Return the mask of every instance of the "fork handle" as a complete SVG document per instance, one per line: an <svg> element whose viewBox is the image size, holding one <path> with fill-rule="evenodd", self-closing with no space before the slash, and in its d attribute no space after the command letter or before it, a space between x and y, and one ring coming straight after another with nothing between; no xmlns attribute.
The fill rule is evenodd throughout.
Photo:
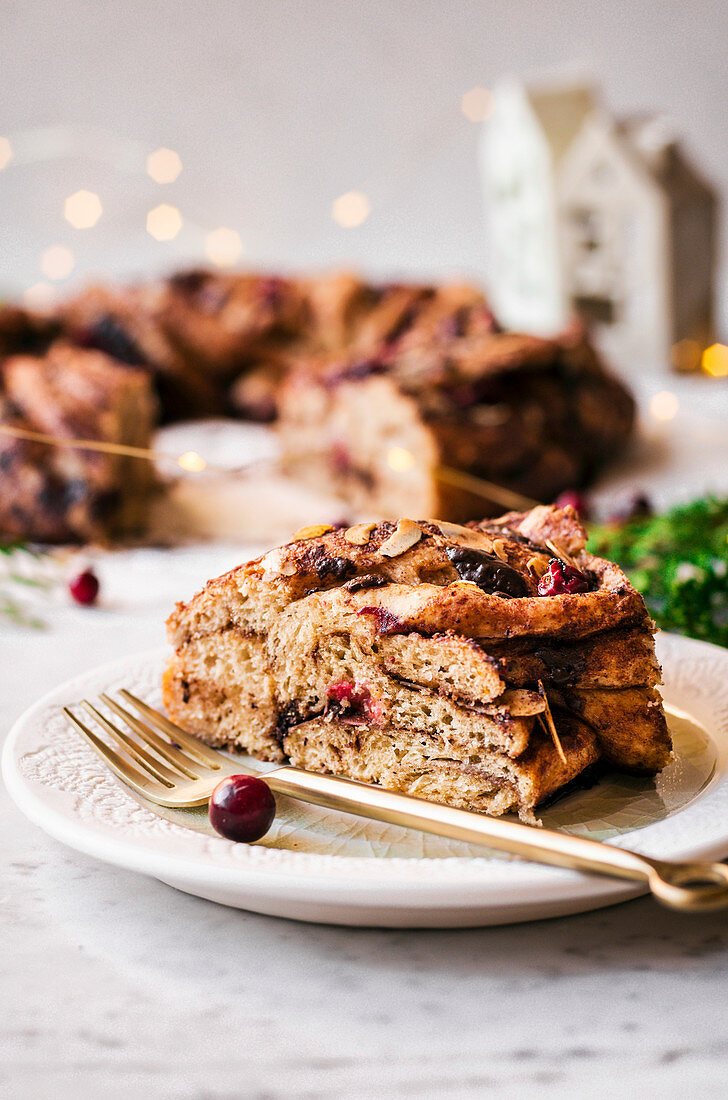
<svg viewBox="0 0 728 1100"><path fill-rule="evenodd" d="M262 776L274 792L324 807L496 849L528 860L635 881L645 886L664 904L680 910L702 911L728 906L728 867L721 863L660 861L603 843L435 803L365 783L285 766L266 773Z"/></svg>

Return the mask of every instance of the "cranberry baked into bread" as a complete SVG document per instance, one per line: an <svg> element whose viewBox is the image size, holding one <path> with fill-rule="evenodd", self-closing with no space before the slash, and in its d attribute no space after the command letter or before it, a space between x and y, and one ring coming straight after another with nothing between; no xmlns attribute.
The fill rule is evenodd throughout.
<svg viewBox="0 0 728 1100"><path fill-rule="evenodd" d="M672 750L660 698L651 623L642 600L616 565L586 553L584 533L571 509L540 508L467 527L436 521L361 524L349 529L309 528L288 544L213 581L187 604L178 604L167 625L174 652L164 675L164 701L171 718L207 743L250 752L260 758L343 775L458 806L495 814L514 810L531 822L537 805L597 762L650 775L664 767Z"/></svg>

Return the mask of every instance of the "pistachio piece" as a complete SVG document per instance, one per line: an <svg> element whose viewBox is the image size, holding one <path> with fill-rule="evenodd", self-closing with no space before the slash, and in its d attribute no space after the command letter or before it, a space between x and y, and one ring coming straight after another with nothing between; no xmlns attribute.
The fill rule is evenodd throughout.
<svg viewBox="0 0 728 1100"><path fill-rule="evenodd" d="M344 533L344 537L350 544L362 546L367 544L369 540L371 531L377 526L375 521L370 523L362 523L348 528Z"/></svg>
<svg viewBox="0 0 728 1100"><path fill-rule="evenodd" d="M403 519L398 522L394 532L380 547L379 551L382 555L390 558L401 555L417 543L422 537L422 530L417 523L409 519Z"/></svg>
<svg viewBox="0 0 728 1100"><path fill-rule="evenodd" d="M321 536L334 530L333 526L329 525L312 525L300 529L293 535L291 541L301 541Z"/></svg>

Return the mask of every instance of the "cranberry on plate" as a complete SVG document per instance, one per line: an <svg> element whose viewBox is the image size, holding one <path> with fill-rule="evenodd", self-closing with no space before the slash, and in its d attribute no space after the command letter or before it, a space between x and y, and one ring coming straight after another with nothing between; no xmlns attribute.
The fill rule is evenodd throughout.
<svg viewBox="0 0 728 1100"><path fill-rule="evenodd" d="M538 583L538 594L542 596L548 596L586 592L591 588L588 578L579 570L557 558L552 558L546 571Z"/></svg>
<svg viewBox="0 0 728 1100"><path fill-rule="evenodd" d="M275 818L276 808L275 799L269 787L262 779L249 775L240 774L226 777L217 784L210 798L208 814L213 828L224 838L239 842L250 843L258 840L268 832Z"/></svg>
<svg viewBox="0 0 728 1100"><path fill-rule="evenodd" d="M81 605L86 606L90 606L95 603L99 592L99 581L92 569L87 569L74 577L70 580L68 586L70 594L75 601Z"/></svg>

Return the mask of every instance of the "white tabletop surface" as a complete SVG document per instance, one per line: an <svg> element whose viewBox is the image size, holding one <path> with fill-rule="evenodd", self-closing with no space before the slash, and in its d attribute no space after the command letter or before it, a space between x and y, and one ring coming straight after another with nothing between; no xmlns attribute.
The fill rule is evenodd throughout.
<svg viewBox="0 0 728 1100"><path fill-rule="evenodd" d="M725 913L695 917L673 914L644 899L587 915L511 927L445 932L360 930L307 925L230 910L176 892L162 884L103 865L60 846L29 824L0 790L2 949L0 953L0 1095L10 1097L238 1097L520 1096L727 1095L728 918ZM201 581L241 559L239 546L169 551L151 550L101 557L102 605L92 611L53 601L45 610L47 630L1 627L0 720L3 737L16 717L47 690L87 667L164 642L163 621L174 599L189 595ZM683 391L668 381L654 387L675 390L703 427L670 435L653 422L639 472L627 475L666 499L708 487L728 489L727 441L718 438L728 418L727 385L708 390L698 381Z"/></svg>

